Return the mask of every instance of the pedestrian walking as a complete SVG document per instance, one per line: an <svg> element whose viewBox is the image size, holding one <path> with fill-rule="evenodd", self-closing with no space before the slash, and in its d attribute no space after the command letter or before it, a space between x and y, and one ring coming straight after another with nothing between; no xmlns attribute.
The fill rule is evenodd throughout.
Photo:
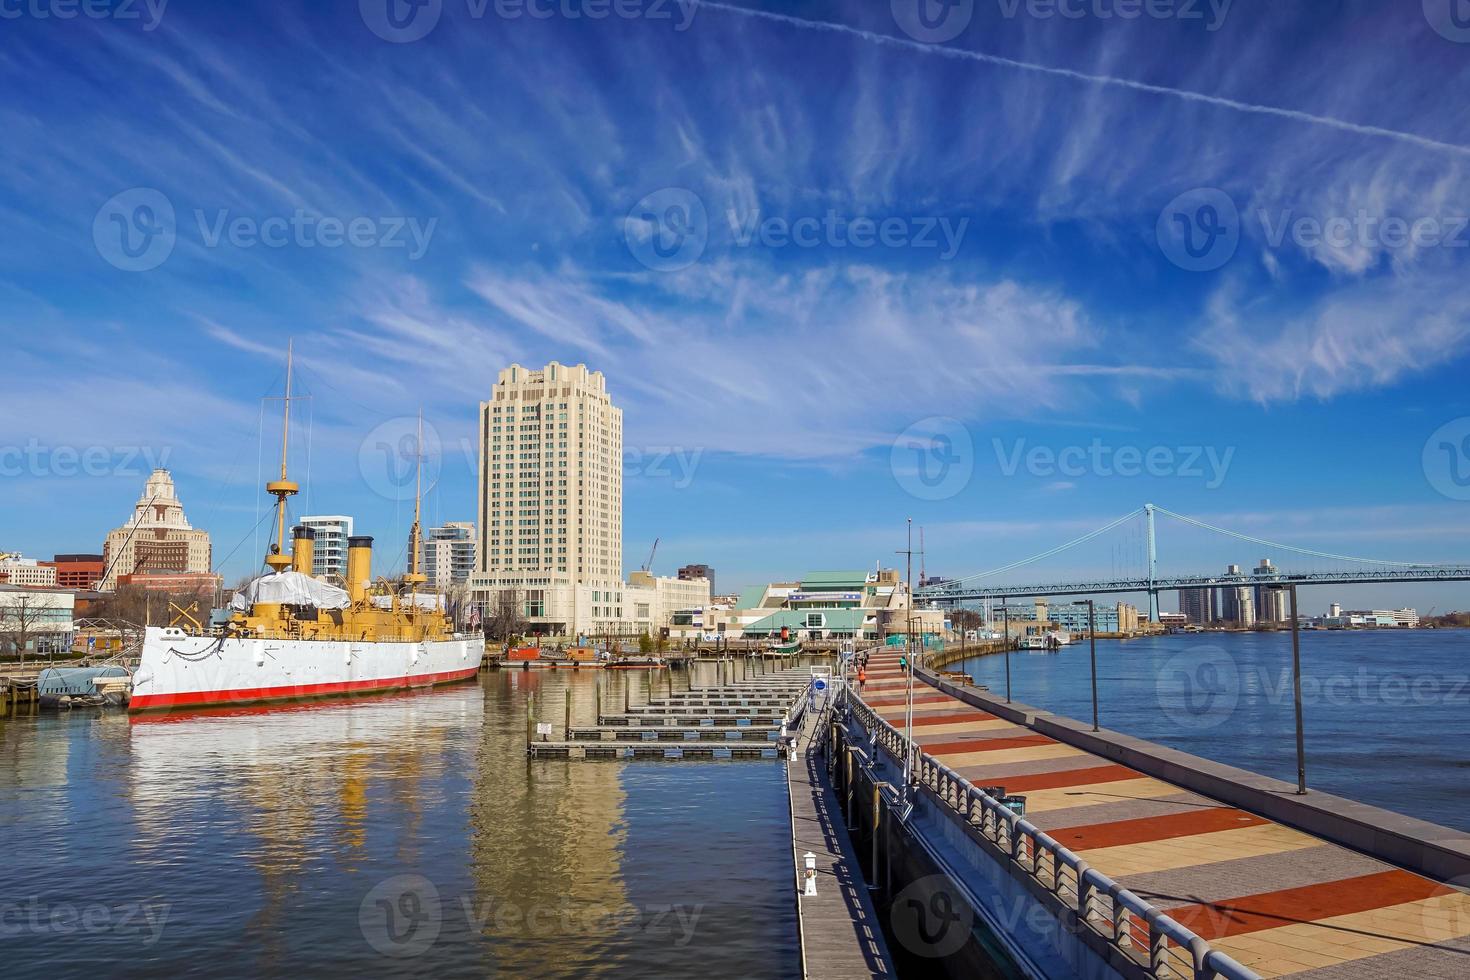
<svg viewBox="0 0 1470 980"><path fill-rule="evenodd" d="M860 666L857 676L860 693L865 689L866 677L866 669Z"/></svg>

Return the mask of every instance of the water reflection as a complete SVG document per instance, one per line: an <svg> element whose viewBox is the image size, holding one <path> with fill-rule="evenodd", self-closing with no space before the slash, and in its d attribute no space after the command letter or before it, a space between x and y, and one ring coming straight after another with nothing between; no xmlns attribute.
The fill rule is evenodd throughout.
<svg viewBox="0 0 1470 980"><path fill-rule="evenodd" d="M6 934L6 976L38 976L83 969L142 976L172 970L206 976L363 973L406 976L434 972L549 976L686 976L704 967L713 973L791 975L798 963L789 897L789 840L783 772L775 764L653 764L529 762L524 753L528 706L561 733L568 691L576 724L593 724L600 698L610 711L648 699L650 675L516 672L484 675L478 684L381 698L131 720L117 713L75 712L0 721L0 845L12 856L1 914L22 925ZM108 912L107 928L89 930L56 925L91 904Z"/></svg>

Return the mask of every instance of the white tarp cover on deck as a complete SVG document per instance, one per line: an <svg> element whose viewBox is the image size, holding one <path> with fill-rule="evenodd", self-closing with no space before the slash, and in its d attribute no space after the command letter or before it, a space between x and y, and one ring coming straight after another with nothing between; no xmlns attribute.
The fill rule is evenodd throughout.
<svg viewBox="0 0 1470 980"><path fill-rule="evenodd" d="M416 606L423 611L443 611L445 607L445 596L437 593L419 593L409 594L399 595L398 600L399 608L405 610L411 606ZM371 596L372 601L378 608L391 609L393 604L393 596Z"/></svg>
<svg viewBox="0 0 1470 980"><path fill-rule="evenodd" d="M302 573L289 570L265 575L253 580L232 598L231 608L245 612L256 603L272 603L315 607L321 609L346 609L350 605L348 593L344 590Z"/></svg>

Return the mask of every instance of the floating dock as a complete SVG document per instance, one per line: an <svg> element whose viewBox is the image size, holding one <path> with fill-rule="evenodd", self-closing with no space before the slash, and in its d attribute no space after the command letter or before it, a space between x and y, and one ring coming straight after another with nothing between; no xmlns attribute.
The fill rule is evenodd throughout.
<svg viewBox="0 0 1470 980"><path fill-rule="evenodd" d="M896 975L876 910L843 815L842 807L826 771L829 759L820 752L822 729L829 715L812 711L805 719L788 772L798 925L804 976L810 980L849 980L853 978L891 978ZM807 885L807 854L812 861L810 890Z"/></svg>
<svg viewBox="0 0 1470 980"><path fill-rule="evenodd" d="M596 725L575 725L566 715L558 727L528 715L527 752L533 758L591 760L611 759L777 759L785 749L782 737L812 682L812 672L806 667L759 673L712 688L670 692L645 704L625 705L621 713L608 713L600 706Z"/></svg>

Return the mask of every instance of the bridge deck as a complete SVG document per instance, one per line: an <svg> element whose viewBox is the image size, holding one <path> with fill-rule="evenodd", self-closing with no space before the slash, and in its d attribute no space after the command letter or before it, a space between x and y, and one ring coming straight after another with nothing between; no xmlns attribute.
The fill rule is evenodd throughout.
<svg viewBox="0 0 1470 980"><path fill-rule="evenodd" d="M978 786L995 785L1027 798L1026 818L1102 872L1264 977L1290 976L1323 980L1388 977L1459 978L1470 976L1470 897L1460 891L1143 774L989 714L916 681L913 734L923 750ZM873 653L863 700L889 723L903 730L906 682L895 654Z"/></svg>

